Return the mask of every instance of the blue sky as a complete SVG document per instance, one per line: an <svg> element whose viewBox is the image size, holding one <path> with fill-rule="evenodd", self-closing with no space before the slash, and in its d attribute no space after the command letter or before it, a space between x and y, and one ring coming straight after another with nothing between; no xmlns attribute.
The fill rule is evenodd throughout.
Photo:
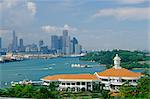
<svg viewBox="0 0 150 99"><path fill-rule="evenodd" d="M71 37L76 36L83 48L88 50L95 49L93 50L104 49L142 49L147 49L149 48L148 44L150 43L149 38L150 37L148 28L149 26L150 15L149 4L148 0L0 0L0 14L1 18L0 29L0 35L3 39L4 47L11 43L11 37L12 35L10 31L15 30L19 38L23 38L25 43L26 44L33 43L37 43L40 39L44 40L46 44L50 46L50 35L62 35L62 30L65 24L69 30Z"/></svg>

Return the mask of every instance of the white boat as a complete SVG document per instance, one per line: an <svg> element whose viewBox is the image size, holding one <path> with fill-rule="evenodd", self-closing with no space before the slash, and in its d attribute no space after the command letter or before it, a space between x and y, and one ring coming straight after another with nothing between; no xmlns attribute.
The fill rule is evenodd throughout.
<svg viewBox="0 0 150 99"><path fill-rule="evenodd" d="M46 70L51 70L52 68L53 67L49 67L45 68L42 69Z"/></svg>
<svg viewBox="0 0 150 99"><path fill-rule="evenodd" d="M71 64L71 67L75 68L73 67L78 68L91 68L92 66L87 65L75 64Z"/></svg>
<svg viewBox="0 0 150 99"><path fill-rule="evenodd" d="M0 63L4 62L4 57L1 56L0 59Z"/></svg>

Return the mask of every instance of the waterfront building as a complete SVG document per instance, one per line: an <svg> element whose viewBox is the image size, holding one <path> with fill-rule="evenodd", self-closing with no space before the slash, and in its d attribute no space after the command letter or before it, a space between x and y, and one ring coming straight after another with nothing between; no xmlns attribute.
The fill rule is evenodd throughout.
<svg viewBox="0 0 150 99"><path fill-rule="evenodd" d="M97 75L89 74L61 74L59 75L47 76L41 79L43 82L44 80L44 85L49 85L50 82L60 82L59 85L58 90L63 91L92 91L93 89L93 82L99 82L99 79L95 76Z"/></svg>
<svg viewBox="0 0 150 99"><path fill-rule="evenodd" d="M39 43L39 51L41 51L41 47L45 46L44 45L44 41L42 40L40 40Z"/></svg>
<svg viewBox="0 0 150 99"><path fill-rule="evenodd" d="M63 33L62 40L63 38L62 42L63 40L62 48L63 54L70 54L71 50L70 52L70 36L68 36L68 30L66 29L63 30Z"/></svg>
<svg viewBox="0 0 150 99"><path fill-rule="evenodd" d="M57 51L58 53L62 53L63 45L63 36L60 36L59 39L59 44L58 42L59 47Z"/></svg>
<svg viewBox="0 0 150 99"><path fill-rule="evenodd" d="M12 46L11 50L14 52L17 50L18 46L18 36L17 38L16 33L17 32L13 31L13 37L12 42Z"/></svg>
<svg viewBox="0 0 150 99"><path fill-rule="evenodd" d="M18 47L19 52L24 52L25 50L24 44L23 43L23 39L21 37L19 40L19 49Z"/></svg>
<svg viewBox="0 0 150 99"><path fill-rule="evenodd" d="M51 49L56 50L60 49L59 48L59 37L56 35L52 35L51 38Z"/></svg>
<svg viewBox="0 0 150 99"><path fill-rule="evenodd" d="M66 25L65 24L63 31L62 30L63 35L62 36L52 35L51 38L51 50L55 50L57 53L61 53L65 55L76 54L76 53L80 54L81 53L80 49L81 51L81 46L78 45L75 49L76 44L78 44L78 40L74 37L73 37L72 41L69 35L68 34L68 29Z"/></svg>
<svg viewBox="0 0 150 99"><path fill-rule="evenodd" d="M49 52L48 46L42 46L40 49L43 54L48 54Z"/></svg>
<svg viewBox="0 0 150 99"><path fill-rule="evenodd" d="M23 47L24 46L23 43L23 39L21 37L19 40L19 47Z"/></svg>
<svg viewBox="0 0 150 99"><path fill-rule="evenodd" d="M34 44L28 45L27 44L25 51L28 52L38 52L38 48L36 44L32 43Z"/></svg>
<svg viewBox="0 0 150 99"><path fill-rule="evenodd" d="M143 75L140 73L133 72L127 69L123 68L120 66L120 62L121 58L120 58L117 53L116 56L114 58L114 65L113 67L102 72L96 72L95 74L100 80L103 85L104 83L104 89L112 91L119 91L120 86L127 82L132 85L135 86L137 85L137 80Z"/></svg>
<svg viewBox="0 0 150 99"><path fill-rule="evenodd" d="M75 54L75 45L78 44L78 41L74 36L72 40L71 39L72 45L72 53Z"/></svg>
<svg viewBox="0 0 150 99"><path fill-rule="evenodd" d="M135 86L137 85L137 80L143 75L140 73L133 72L131 71L121 67L120 64L120 62L121 58L120 58L117 53L116 56L114 58L114 66L111 68L101 72L96 72L93 74L62 74L50 76L47 76L41 79L44 83L44 85L49 85L50 82L60 82L59 85L58 89L61 91L81 91L93 90L93 82L98 82L98 84L104 85L103 89L108 90L115 92L115 91L119 91L120 86L127 82L132 85Z"/></svg>
<svg viewBox="0 0 150 99"><path fill-rule="evenodd" d="M82 47L80 46L82 45L76 44L75 45L75 54L81 54Z"/></svg>

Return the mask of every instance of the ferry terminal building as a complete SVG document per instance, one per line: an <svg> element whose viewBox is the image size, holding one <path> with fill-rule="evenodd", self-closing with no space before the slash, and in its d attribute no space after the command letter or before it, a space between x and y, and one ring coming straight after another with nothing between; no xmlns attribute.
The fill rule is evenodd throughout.
<svg viewBox="0 0 150 99"><path fill-rule="evenodd" d="M59 85L58 90L63 91L76 91L74 92L81 91L92 91L93 89L93 83L100 83L104 85L104 89L106 90L115 91L119 91L119 87L125 83L125 82L129 82L131 85L136 86L137 84L137 80L143 75L140 73L133 72L127 69L121 67L120 64L120 58L117 53L116 56L114 58L114 65L113 67L102 72L96 72L93 74L63 74L48 76L42 78L41 80L44 82L43 85L48 85L52 82L60 82Z"/></svg>

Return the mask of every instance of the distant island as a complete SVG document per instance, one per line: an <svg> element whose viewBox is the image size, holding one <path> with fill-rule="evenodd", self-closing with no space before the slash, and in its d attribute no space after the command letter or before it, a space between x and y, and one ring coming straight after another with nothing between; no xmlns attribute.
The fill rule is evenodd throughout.
<svg viewBox="0 0 150 99"><path fill-rule="evenodd" d="M107 65L106 66L107 69L112 67L113 61L113 57L115 54L119 54L119 56L120 56L122 60L121 61L121 66L124 68L129 69L133 69L144 68L142 69L147 68L149 68L150 62L150 52L138 51L121 50L114 50L110 51L98 51L86 53L88 54L80 58L80 60L85 61L92 61L97 62L103 65Z"/></svg>

